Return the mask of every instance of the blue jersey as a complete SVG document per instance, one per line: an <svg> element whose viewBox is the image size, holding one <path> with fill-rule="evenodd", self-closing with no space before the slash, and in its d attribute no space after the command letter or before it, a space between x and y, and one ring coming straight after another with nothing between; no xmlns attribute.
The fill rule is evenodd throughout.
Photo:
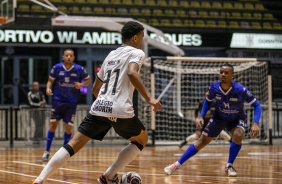
<svg viewBox="0 0 282 184"><path fill-rule="evenodd" d="M229 90L225 91L221 88L221 82L217 82L212 84L209 89L209 93L206 99L207 100L211 102L211 101L215 99L216 101L216 109L213 116L215 119L232 121L246 118L246 116L244 112L244 103L245 101L249 103L249 104L253 104L256 100L254 96L249 92L249 90L242 85L233 81L232 80L231 88L230 86Z"/></svg>
<svg viewBox="0 0 282 184"><path fill-rule="evenodd" d="M53 84L54 86L53 96L53 100L56 100L68 102L77 102L78 94L79 90L74 87L76 81L77 82L81 82L81 80L86 78L89 77L89 76L82 66L73 63L73 66L69 69L67 70L63 64L64 63L60 63L55 65L54 65L50 73L49 77L55 79Z"/></svg>

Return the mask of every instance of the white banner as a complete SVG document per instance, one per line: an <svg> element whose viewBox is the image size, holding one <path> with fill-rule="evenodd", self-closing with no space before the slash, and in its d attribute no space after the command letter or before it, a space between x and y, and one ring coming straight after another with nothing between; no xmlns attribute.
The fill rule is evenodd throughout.
<svg viewBox="0 0 282 184"><path fill-rule="evenodd" d="M233 34L230 46L232 48L249 48L268 49L282 49L282 35L278 34L265 34L247 33L233 33Z"/></svg>

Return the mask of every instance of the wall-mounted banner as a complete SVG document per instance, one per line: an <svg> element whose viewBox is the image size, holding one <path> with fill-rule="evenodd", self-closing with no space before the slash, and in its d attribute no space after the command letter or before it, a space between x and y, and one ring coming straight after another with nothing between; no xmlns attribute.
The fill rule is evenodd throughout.
<svg viewBox="0 0 282 184"><path fill-rule="evenodd" d="M118 45L122 44L122 38L120 33L116 32L99 32L69 31L65 31L57 30L59 31L41 30L0 30L0 43L22 43L39 44L37 43L46 44L80 44L78 45L84 44L89 45L87 44L94 45ZM197 34L183 34L169 33L165 33L169 40L171 40L175 45L180 46L195 46L197 47L202 45L202 39L201 35ZM156 35L152 33L148 35L152 38L156 38ZM162 38L161 41L165 42Z"/></svg>
<svg viewBox="0 0 282 184"><path fill-rule="evenodd" d="M247 33L233 33L233 34L230 46L232 48L242 48L261 49L282 49L282 35L280 34L265 34Z"/></svg>

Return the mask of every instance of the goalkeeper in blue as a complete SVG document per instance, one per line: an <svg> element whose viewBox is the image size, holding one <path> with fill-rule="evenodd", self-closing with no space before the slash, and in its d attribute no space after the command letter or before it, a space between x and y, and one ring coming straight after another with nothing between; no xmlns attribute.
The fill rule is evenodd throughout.
<svg viewBox="0 0 282 184"><path fill-rule="evenodd" d="M199 129L204 122L203 118L209 109L212 102L214 99L216 102L216 109L212 117L209 122L204 129L203 133L196 143L190 145L180 159L176 162L164 168L164 171L169 175L176 171L183 163L196 154L213 140L213 138L217 137L223 129L227 129L230 133L232 137L232 142L230 146L229 152L229 156L227 164L225 168L225 174L228 176L233 177L237 176L237 173L233 166L233 164L241 148L242 144L242 140L244 135L245 129L245 120L246 116L244 112L244 100L250 104L254 107L254 117L251 129L249 133L251 137L255 137L259 135L259 129L258 125L261 113L261 107L255 97L251 94L247 88L240 84L233 81L234 75L234 69L232 65L228 64L225 64L220 67L220 71L219 75L220 81L212 84L209 89L209 93L206 98L201 111L200 117L196 119L196 124Z"/></svg>

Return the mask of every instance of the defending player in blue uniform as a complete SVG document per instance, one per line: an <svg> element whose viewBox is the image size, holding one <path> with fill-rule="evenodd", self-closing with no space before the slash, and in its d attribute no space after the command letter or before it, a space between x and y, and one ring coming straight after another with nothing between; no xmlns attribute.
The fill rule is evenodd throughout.
<svg viewBox="0 0 282 184"><path fill-rule="evenodd" d="M86 72L83 67L74 63L73 62L75 58L73 50L69 49L64 51L63 60L65 62L54 65L50 73L48 81L46 87L46 95L53 95L53 102L52 106L51 115L50 126L47 135L46 149L42 157L42 161L48 161L49 153L50 148L53 140L54 134L60 120L63 119L65 126L64 145L67 144L71 137L71 133L76 111L77 101L79 89L89 84L91 80L89 76ZM54 93L52 93L52 86L54 82ZM84 82L80 81L84 80Z"/></svg>
<svg viewBox="0 0 282 184"><path fill-rule="evenodd" d="M244 113L244 100L250 104L254 107L254 118L252 126L249 134L251 137L255 137L259 135L259 129L258 125L261 113L261 109L260 105L256 100L254 96L242 85L231 80L234 78L234 70L232 65L228 64L225 64L220 67L220 74L219 72L220 82L215 83L211 85L209 89L209 93L205 101L199 118L196 119L196 123L199 128L203 122L203 118L210 107L211 103L215 98L216 102L216 109L213 116L205 128L201 136L197 142L189 146L188 148L179 160L173 164L170 165L163 170L168 174L171 174L175 171L186 161L211 142L213 138L218 136L221 131L226 128L230 133L233 140L230 146L228 163L227 164L225 170L226 175L231 176L237 176L237 172L233 167L233 163L237 156L241 148L242 144L242 140L244 135L245 129L245 120L246 116Z"/></svg>

